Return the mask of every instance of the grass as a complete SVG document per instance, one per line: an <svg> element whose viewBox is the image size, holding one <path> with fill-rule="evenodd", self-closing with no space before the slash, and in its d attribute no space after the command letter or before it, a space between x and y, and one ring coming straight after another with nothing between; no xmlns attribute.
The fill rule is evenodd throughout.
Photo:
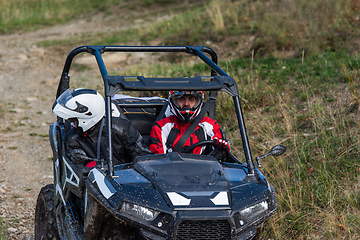
<svg viewBox="0 0 360 240"><path fill-rule="evenodd" d="M30 28L30 29L34 29L49 25L63 23L77 17L81 14L84 14L90 11L99 11L110 12L109 8L116 3L119 3L123 1L109 0L102 1L96 0L91 1L77 0L72 1L68 0L60 1L61 0L54 1L38 0L34 1L18 0L4 0L0 2L0 32L6 33L21 29L22 30Z"/></svg>
<svg viewBox="0 0 360 240"><path fill-rule="evenodd" d="M0 240L4 240L8 238L7 237L6 231L7 227L3 219L0 217Z"/></svg>
<svg viewBox="0 0 360 240"><path fill-rule="evenodd" d="M293 106L287 102L283 102L280 106L288 119L274 119L271 115L255 112L256 120L251 124L261 125L254 128L260 137L262 143L270 142L274 144L281 143L288 148L287 156L281 158L264 160L264 171L276 190L278 203L278 212L275 218L268 223L265 228L268 234L276 239L310 239L325 237L329 239L335 239L345 237L345 239L359 239L359 227L345 219L352 216L359 216L358 191L357 176L359 172L359 161L357 157L357 144L359 140L356 135L358 128L351 116L344 111L335 115L333 112L329 111L325 102L312 103L312 96L306 104L307 117L312 121L306 123L306 128L298 128L297 123L302 122L295 119L304 113L297 111L293 111ZM282 134L275 127L285 123L285 121L290 122L290 127L285 127ZM307 121L304 117L300 119ZM345 229L350 232L342 231Z"/></svg>
<svg viewBox="0 0 360 240"><path fill-rule="evenodd" d="M355 112L351 112L345 94L348 83L344 83L345 76L340 67L340 62L352 62L355 58L327 55L315 60L308 59L303 64L293 59L285 61L279 60L268 68L263 59L254 66L255 71L254 75L259 77L258 85L254 85L244 82L244 87L248 86L249 91L244 91L243 96L247 103L247 122L251 144L255 155L265 153L270 146L281 143L289 149L284 157L263 160L264 172L275 189L278 202L278 211L275 217L264 225L262 236L277 239L336 239L340 238L351 239L359 239L360 229L356 222L360 215L358 177L360 169L360 162L358 158L359 129ZM272 74L261 74L268 69L274 70ZM284 75L281 65L285 65L288 72ZM326 58L328 65L320 65ZM277 76L275 82L271 81L273 75Z"/></svg>
<svg viewBox="0 0 360 240"><path fill-rule="evenodd" d="M255 55L269 57L312 57L320 55L325 51L344 51L353 52L354 48L359 49L355 40L359 38L358 28L360 21L357 13L360 7L356 0L345 0L341 1L331 0L314 0L310 5L306 0L298 1L291 0L283 1L269 1L261 0L253 1L239 0L235 1L225 0L215 0L211 1L202 1L189 8L179 7L171 9L170 14L171 18L164 21L147 24L143 27L138 27L120 31L108 32L100 34L86 33L68 39L52 41L45 41L37 44L43 46L76 46L85 44L104 45L124 45L134 43L148 44L156 40L161 45L198 45L213 44L221 48L225 55L247 57L251 49Z"/></svg>
<svg viewBox="0 0 360 240"><path fill-rule="evenodd" d="M134 2L127 2L123 0L55 0L51 1L43 0L2 0L0 3L0 33L10 33L16 31L24 31L37 29L45 26L49 26L58 24L62 24L80 17L84 18L88 18L97 13L101 13L107 15L117 15L121 14L125 6L131 9L139 7L148 7L154 5L155 7L160 4L163 5L174 3L174 1L164 0L138 0Z"/></svg>

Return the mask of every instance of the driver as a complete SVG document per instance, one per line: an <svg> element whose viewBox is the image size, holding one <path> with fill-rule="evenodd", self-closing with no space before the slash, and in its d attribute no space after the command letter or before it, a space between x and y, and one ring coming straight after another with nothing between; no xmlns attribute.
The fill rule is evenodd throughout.
<svg viewBox="0 0 360 240"><path fill-rule="evenodd" d="M169 91L169 101L173 115L167 117L156 122L153 127L150 136L150 142L149 149L156 154L162 154L173 151L182 136L199 114L203 105L204 94L203 91ZM181 149L182 150L186 150L186 148L198 142L206 140L212 140L215 147L226 151L230 153L230 145L228 141L224 139L224 135L219 125L215 120L208 117L203 117L190 136L185 142ZM192 153L197 154L203 154L207 146L200 146L193 149Z"/></svg>
<svg viewBox="0 0 360 240"><path fill-rule="evenodd" d="M66 136L66 153L74 163L82 163L87 167L94 167L97 161L106 157L106 124L104 116L105 114L105 105L103 97L95 90L89 89L75 89L77 90L68 89L58 97L53 106L52 110L54 114L73 123L73 128L69 130ZM118 117L112 117L112 151L114 165L131 162L138 156L152 153L146 148L142 137L129 120Z"/></svg>

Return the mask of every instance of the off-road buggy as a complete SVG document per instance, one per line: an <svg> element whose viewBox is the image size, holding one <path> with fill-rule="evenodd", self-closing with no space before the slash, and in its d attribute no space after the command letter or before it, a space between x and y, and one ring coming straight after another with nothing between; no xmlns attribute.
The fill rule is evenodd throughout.
<svg viewBox="0 0 360 240"><path fill-rule="evenodd" d="M75 56L84 52L94 55L103 79L106 111L107 158L100 167L89 168L73 163L66 154L65 136L69 127L68 122L60 118L50 125L49 135L53 153L54 175L54 183L42 188L37 201L35 219L35 239L153 239L250 239L254 237L258 227L276 211L276 198L273 189L258 168L259 162L253 162L235 80L217 65L217 55L211 48L196 46L83 46L73 50L67 57L57 91L57 97L70 87L69 69ZM170 90L200 90L208 92L208 102L214 103L218 91L224 91L232 97L242 141L244 161L238 159L232 154L226 154L217 148L206 155L197 155L186 153L151 154L135 158L135 162L119 165L113 165L110 123L113 116L127 117L134 125L146 140L149 136L152 124L169 113L169 107L166 99L154 98L115 99L114 95L128 91L140 91L153 92ZM180 52L194 55L209 66L209 76L201 76L178 78L148 78L141 76L109 76L102 55L108 52ZM257 159L270 155L281 155L286 149L278 144L267 154ZM214 106L210 105L206 113L210 117L214 117ZM195 145L212 144L212 141L206 140Z"/></svg>

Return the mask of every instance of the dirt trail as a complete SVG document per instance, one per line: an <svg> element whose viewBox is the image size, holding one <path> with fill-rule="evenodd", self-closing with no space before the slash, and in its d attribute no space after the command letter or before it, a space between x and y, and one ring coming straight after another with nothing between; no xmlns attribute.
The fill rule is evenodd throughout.
<svg viewBox="0 0 360 240"><path fill-rule="evenodd" d="M52 27L31 32L18 33L4 36L0 36L0 215L7 227L8 239L33 239L34 221L34 213L37 196L41 187L53 182L52 167L52 154L47 135L50 123L56 120L55 116L51 113L51 108L54 101L58 82L67 53L63 55L56 51L52 51L35 46L39 41L65 39L88 31L107 32L137 26L146 23L142 20L122 21L119 25L119 20L115 23L110 19L104 19L100 16L94 16L91 21L80 21L72 22L66 25ZM165 15L158 20L169 17Z"/></svg>

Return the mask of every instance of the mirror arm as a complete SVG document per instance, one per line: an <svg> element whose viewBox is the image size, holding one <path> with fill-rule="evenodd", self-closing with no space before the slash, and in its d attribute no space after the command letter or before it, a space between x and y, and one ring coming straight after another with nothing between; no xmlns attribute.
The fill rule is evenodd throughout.
<svg viewBox="0 0 360 240"><path fill-rule="evenodd" d="M260 162L260 157L256 157L256 161L257 161L258 168L261 168L262 166Z"/></svg>
<svg viewBox="0 0 360 240"><path fill-rule="evenodd" d="M271 153L271 152L268 153L259 157L256 157L256 160L259 168L263 167L262 166L260 162L260 160L272 154Z"/></svg>

